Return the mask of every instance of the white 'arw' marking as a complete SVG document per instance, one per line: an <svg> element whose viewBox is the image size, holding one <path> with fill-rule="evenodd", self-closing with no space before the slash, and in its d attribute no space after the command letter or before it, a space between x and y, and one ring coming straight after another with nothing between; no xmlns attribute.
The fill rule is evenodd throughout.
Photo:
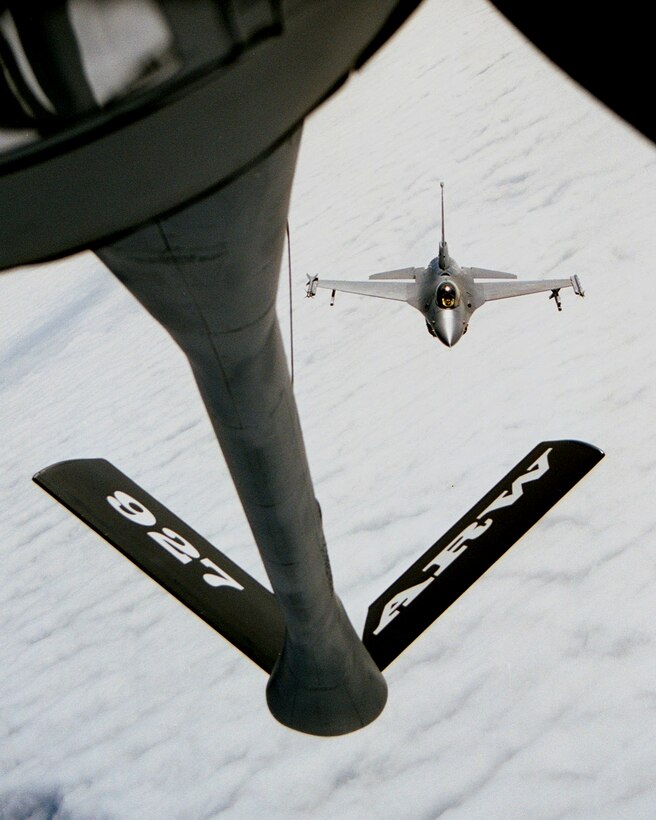
<svg viewBox="0 0 656 820"><path fill-rule="evenodd" d="M523 485L541 478L549 469L548 456L552 450L551 446L541 454L536 461L531 464L526 472L513 481L509 491L504 491L484 510L477 516L477 520L467 526L423 568L424 572L432 570L432 574L424 581L398 593L384 605L379 624L372 633L377 636L399 613L401 607L406 607L417 597L452 563L465 552L468 544L486 532L493 523L493 518L480 519L495 511L513 505L523 494Z"/></svg>

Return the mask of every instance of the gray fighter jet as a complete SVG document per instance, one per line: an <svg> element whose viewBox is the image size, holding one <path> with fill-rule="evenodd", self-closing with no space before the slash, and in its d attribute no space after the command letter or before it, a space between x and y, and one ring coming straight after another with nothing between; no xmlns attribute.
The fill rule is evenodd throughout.
<svg viewBox="0 0 656 820"><path fill-rule="evenodd" d="M332 290L331 305L334 304L335 291L340 291L406 302L421 312L425 319L429 333L448 347L454 346L466 332L472 313L488 301L534 293L550 291L559 312L562 308L560 293L561 288L572 287L576 295L585 296L578 275L565 279L533 281L484 281L489 280L517 280L517 275L500 271L474 267L462 267L450 256L445 238L444 217L444 183L441 183L441 213L442 235L438 256L432 260L426 268L405 268L372 274L367 281L321 280L316 276L308 276L306 291L308 297L314 297L318 287Z"/></svg>

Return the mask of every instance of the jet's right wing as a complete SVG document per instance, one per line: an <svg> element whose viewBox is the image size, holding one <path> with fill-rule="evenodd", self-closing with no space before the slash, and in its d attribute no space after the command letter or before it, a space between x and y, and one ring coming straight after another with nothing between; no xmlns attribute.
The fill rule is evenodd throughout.
<svg viewBox="0 0 656 820"><path fill-rule="evenodd" d="M362 281L328 280L316 279L316 286L333 291L340 291L362 295L407 302L411 303L415 293L416 287L415 282L394 281Z"/></svg>

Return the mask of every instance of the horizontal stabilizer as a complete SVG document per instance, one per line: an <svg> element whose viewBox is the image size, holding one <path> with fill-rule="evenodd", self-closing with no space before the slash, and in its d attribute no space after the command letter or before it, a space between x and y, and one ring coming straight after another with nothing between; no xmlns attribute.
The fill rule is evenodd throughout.
<svg viewBox="0 0 656 820"><path fill-rule="evenodd" d="M424 272L425 268L419 268L412 267L382 272L373 274L368 277L369 280L382 280L415 279L418 273Z"/></svg>
<svg viewBox="0 0 656 820"><path fill-rule="evenodd" d="M539 444L369 607L362 640L379 668L383 670L399 655L581 479L605 454L593 445L575 441L552 441Z"/></svg>
<svg viewBox="0 0 656 820"><path fill-rule="evenodd" d="M59 462L38 472L33 480L229 641L269 674L276 661L284 640L284 622L276 599L268 590L165 507L103 458Z"/></svg>
<svg viewBox="0 0 656 820"><path fill-rule="evenodd" d="M513 280L519 278L514 274L491 269L487 269L475 267L463 268L463 270L476 279L504 279Z"/></svg>

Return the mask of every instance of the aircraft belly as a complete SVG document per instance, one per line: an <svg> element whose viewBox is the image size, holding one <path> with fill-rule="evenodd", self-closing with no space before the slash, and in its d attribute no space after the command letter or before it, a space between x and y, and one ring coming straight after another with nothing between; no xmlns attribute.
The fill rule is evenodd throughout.
<svg viewBox="0 0 656 820"><path fill-rule="evenodd" d="M414 8L419 0L340 0L325 4L311 0L295 0L283 3L229 3L225 14L214 12L219 37L229 38L227 46L201 58L202 70L196 61L159 87L113 100L112 104L71 121L64 117L60 130L43 139L0 156L0 269L40 261L98 244L183 205L229 181L266 156L325 98L374 52ZM268 27L261 15L271 10L282 19ZM67 78L71 85L71 61L68 57ZM169 7L188 5L165 3ZM199 48L192 39L189 47Z"/></svg>

